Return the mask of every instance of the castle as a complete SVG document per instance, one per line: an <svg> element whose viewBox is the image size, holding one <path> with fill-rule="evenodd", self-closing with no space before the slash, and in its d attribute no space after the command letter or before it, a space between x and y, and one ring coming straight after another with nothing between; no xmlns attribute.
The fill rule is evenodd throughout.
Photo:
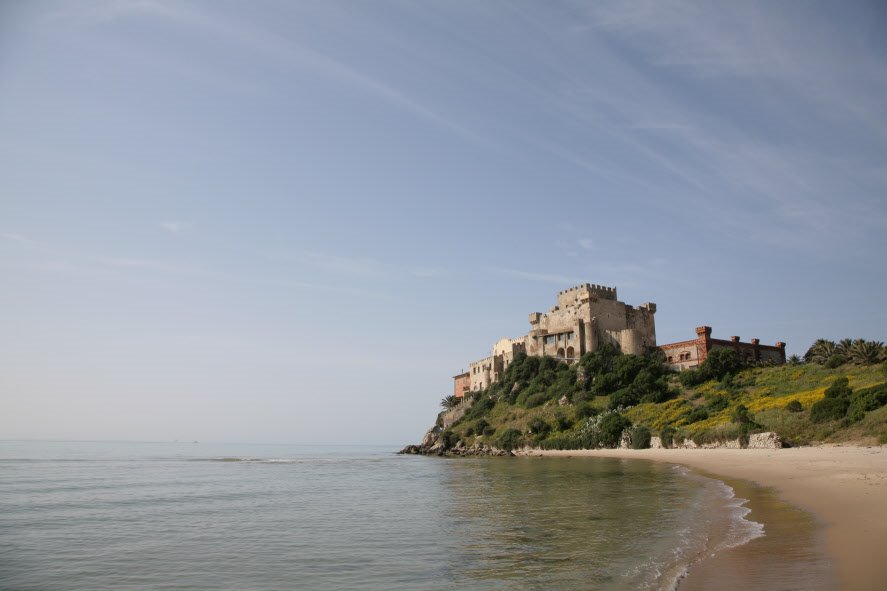
<svg viewBox="0 0 887 591"><path fill-rule="evenodd" d="M760 345L757 338L750 343L741 343L738 337L732 337L730 341L711 339L711 327L697 327L698 339L663 345L657 348L654 318L657 304L647 302L635 308L618 300L616 288L586 283L558 293L556 305L546 314L535 312L529 315L530 330L526 336L500 339L493 345L491 356L469 363L469 370L454 377L454 395L459 398L470 392L482 390L499 381L517 354L523 352L531 356L552 356L571 362L605 344L611 344L623 353L639 355L658 348L665 354L667 363L674 369L682 370L698 366L712 349L719 348L735 349L745 360L785 362L785 343L779 342L774 346Z"/></svg>

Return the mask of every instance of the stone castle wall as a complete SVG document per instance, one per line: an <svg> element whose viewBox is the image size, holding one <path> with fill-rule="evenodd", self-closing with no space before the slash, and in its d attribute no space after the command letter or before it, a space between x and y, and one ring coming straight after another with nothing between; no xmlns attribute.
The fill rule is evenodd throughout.
<svg viewBox="0 0 887 591"><path fill-rule="evenodd" d="M471 363L469 367L469 382L472 391L484 389L501 378L502 374L518 353L523 352L532 356L552 356L571 361L608 343L613 345L624 353L642 354L656 347L655 320L656 305L649 302L636 308L619 301L616 288L589 284L584 284L558 292L556 305L545 314L535 312L529 315L530 331L526 336L513 339L501 339L493 345L491 356Z"/></svg>

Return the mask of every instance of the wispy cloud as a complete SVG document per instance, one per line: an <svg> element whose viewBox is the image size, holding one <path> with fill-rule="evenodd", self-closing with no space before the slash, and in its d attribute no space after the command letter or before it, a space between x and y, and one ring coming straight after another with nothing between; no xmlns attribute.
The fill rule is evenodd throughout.
<svg viewBox="0 0 887 591"><path fill-rule="evenodd" d="M364 69L354 67L317 49L298 43L294 39L280 35L271 30L250 23L244 20L226 17L222 11L203 11L192 5L154 0L127 3L114 0L98 3L88 17L100 22L112 22L117 19L144 16L155 18L163 18L176 25L190 27L198 32L211 35L271 57L276 61L283 60L291 67L301 69L348 86L384 101L402 110L473 141L491 146L497 146L497 142L445 115L428 101L390 83ZM72 13L63 13L70 18Z"/></svg>
<svg viewBox="0 0 887 591"><path fill-rule="evenodd" d="M22 234L16 233L0 233L0 239L23 246L36 247L45 246L45 244L36 240L34 240Z"/></svg>
<svg viewBox="0 0 887 591"><path fill-rule="evenodd" d="M166 221L159 222L159 227L168 232L173 233L179 233L191 227L190 223L178 220L170 220Z"/></svg>

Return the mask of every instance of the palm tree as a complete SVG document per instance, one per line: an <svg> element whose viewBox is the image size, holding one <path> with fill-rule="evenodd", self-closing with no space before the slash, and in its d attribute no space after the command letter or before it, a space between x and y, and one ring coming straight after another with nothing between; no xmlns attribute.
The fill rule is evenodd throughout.
<svg viewBox="0 0 887 591"><path fill-rule="evenodd" d="M454 395L448 395L443 398L440 403L441 407L446 410L450 410L453 408L459 403L459 399Z"/></svg>
<svg viewBox="0 0 887 591"><path fill-rule="evenodd" d="M837 347L834 341L832 341L825 339L817 339L804 355L804 360L809 363L825 364L836 352Z"/></svg>
<svg viewBox="0 0 887 591"><path fill-rule="evenodd" d="M878 362L884 357L884 343L877 341L868 341L861 339L856 339L852 344L849 350L848 359L855 364L864 365L873 364Z"/></svg>
<svg viewBox="0 0 887 591"><path fill-rule="evenodd" d="M788 365L800 365L802 362L801 358L797 355L792 355L787 359Z"/></svg>

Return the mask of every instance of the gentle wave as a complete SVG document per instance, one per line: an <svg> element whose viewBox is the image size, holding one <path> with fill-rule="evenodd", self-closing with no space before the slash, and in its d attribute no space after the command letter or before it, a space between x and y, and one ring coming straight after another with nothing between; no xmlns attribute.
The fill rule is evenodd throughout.
<svg viewBox="0 0 887 591"><path fill-rule="evenodd" d="M4 561L15 567L0 569L0 588L68 589L98 591L123 588L292 589L293 580L315 591L349 588L374 591L467 589L471 591L604 589L622 591L673 588L689 566L720 548L762 533L745 523L749 511L731 490L717 481L659 464L605 458L483 459L456 461L336 448L328 451L262 446L218 446L194 451L147 446L139 457L137 446L71 446L67 450L55 445L4 450L15 459L0 470L0 546L6 547ZM40 457L38 462L19 461L25 457Z"/></svg>
<svg viewBox="0 0 887 591"><path fill-rule="evenodd" d="M671 591L677 591L694 566L705 560L712 558L719 552L746 544L765 535L764 524L745 518L752 510L745 505L749 500L737 497L733 488L721 480L697 475L684 466L675 466L676 470L687 478L697 478L707 480L715 497L714 506L707 507L708 515L713 516L724 514L728 516L726 525L712 523L713 519L709 518L707 526L696 533L698 537L694 540L690 530L685 530L679 538L681 542L675 553L676 558L668 577L664 578L662 588Z"/></svg>
<svg viewBox="0 0 887 591"><path fill-rule="evenodd" d="M221 457L217 458L189 458L185 461L196 462L248 463L263 464L335 464L358 463L377 463L383 461L381 458L362 458L352 457L330 458L309 457L299 458L276 458L242 457Z"/></svg>

